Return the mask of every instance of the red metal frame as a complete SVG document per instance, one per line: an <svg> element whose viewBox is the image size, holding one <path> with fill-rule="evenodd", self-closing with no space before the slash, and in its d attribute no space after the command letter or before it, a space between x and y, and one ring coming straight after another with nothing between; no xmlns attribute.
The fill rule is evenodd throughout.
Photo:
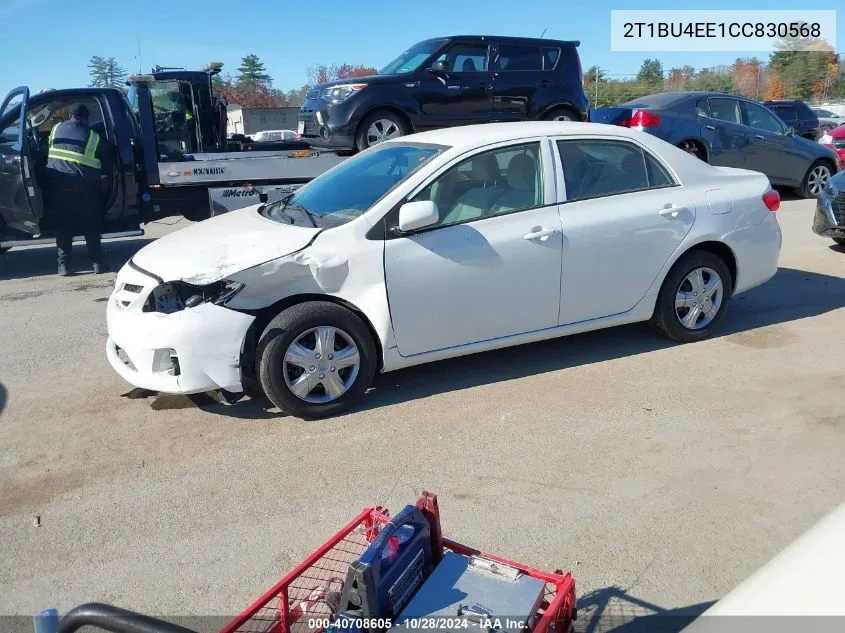
<svg viewBox="0 0 845 633"><path fill-rule="evenodd" d="M345 578L344 568L359 557L378 534L380 526L390 521L389 512L379 505L365 509L247 608L243 613L220 631L224 633L317 633L321 628L312 628L299 616L292 618L291 605L297 605L297 609L306 604L305 611L316 602L313 594L319 594L325 586L340 574ZM575 581L570 573L548 572L480 551L444 538L440 535L439 518L436 496L424 492L416 504L432 523L432 537L435 549L441 541L442 547L463 555L478 555L517 568L525 574L545 581L547 589L545 598L541 606L542 614L534 626L534 633L569 633L572 629L575 604ZM325 619L329 614L315 611L307 613L311 619Z"/></svg>

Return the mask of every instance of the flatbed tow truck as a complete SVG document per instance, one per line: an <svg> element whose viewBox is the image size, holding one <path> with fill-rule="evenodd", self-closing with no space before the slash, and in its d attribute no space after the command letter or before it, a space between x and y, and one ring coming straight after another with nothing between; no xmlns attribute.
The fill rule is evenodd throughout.
<svg viewBox="0 0 845 633"><path fill-rule="evenodd" d="M0 251L15 246L52 242L55 222L44 206L39 183L43 181L49 133L54 125L67 119L71 104L84 102L91 113L91 128L99 133L107 148L100 189L103 212L103 233L104 239L143 235L142 224L172 216L183 216L194 221L264 200L278 198L340 163L344 157L334 152L313 150L306 144L292 144L290 150L264 151L233 151L227 140L226 101L214 94L212 78L221 71L222 63L211 63L200 71L154 68L150 74L129 76L127 92L116 88L85 88L42 91L33 95L27 87L14 88L5 98L0 109Z"/></svg>

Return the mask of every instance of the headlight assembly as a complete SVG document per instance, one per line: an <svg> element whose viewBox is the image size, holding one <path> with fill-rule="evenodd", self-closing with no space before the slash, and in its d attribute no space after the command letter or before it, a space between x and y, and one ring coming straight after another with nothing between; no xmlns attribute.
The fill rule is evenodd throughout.
<svg viewBox="0 0 845 633"><path fill-rule="evenodd" d="M145 311L169 314L177 312L187 308L192 308L205 303L212 303L216 305L223 305L232 298L246 286L242 283L224 280L204 286L199 286L178 281L162 284L154 288L145 307Z"/></svg>
<svg viewBox="0 0 845 633"><path fill-rule="evenodd" d="M337 104L341 103L357 92L368 86L366 83L357 83L355 84L343 84L325 88L323 91L322 96L324 100L331 104Z"/></svg>

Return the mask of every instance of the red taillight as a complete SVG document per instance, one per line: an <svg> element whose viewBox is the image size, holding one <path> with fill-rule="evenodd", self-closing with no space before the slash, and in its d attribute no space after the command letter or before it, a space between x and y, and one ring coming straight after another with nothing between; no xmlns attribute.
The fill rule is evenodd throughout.
<svg viewBox="0 0 845 633"><path fill-rule="evenodd" d="M629 125L631 127L650 127L659 125L661 121L660 117L657 115L644 110L637 110L632 113Z"/></svg>
<svg viewBox="0 0 845 633"><path fill-rule="evenodd" d="M779 208L781 200L780 196L778 192L774 190L770 190L763 195L762 199L767 208L772 212L776 212Z"/></svg>

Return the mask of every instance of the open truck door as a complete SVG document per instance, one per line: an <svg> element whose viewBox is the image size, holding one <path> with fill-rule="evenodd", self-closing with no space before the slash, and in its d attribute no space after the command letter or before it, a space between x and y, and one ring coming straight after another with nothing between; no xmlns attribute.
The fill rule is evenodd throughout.
<svg viewBox="0 0 845 633"><path fill-rule="evenodd" d="M32 234L40 232L39 226L43 211L42 196L36 180L35 165L33 158L27 119L27 107L30 93L28 87L20 87L11 91L4 100L0 109L0 215L6 227Z"/></svg>

